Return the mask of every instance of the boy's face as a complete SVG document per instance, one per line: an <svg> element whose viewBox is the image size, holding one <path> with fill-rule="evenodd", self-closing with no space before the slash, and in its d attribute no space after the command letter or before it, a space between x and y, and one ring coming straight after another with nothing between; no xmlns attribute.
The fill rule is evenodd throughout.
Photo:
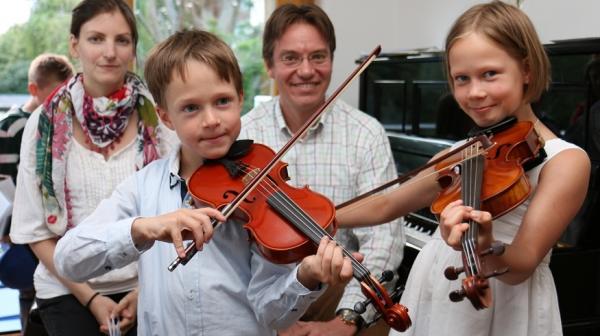
<svg viewBox="0 0 600 336"><path fill-rule="evenodd" d="M173 71L173 79L166 89L165 94L165 101L167 106L157 108L159 115L165 124L176 132L181 142L181 164L195 165L194 169L205 159L215 159L224 156L228 151L231 145L238 137L241 125L240 116L243 101L233 84L221 80L215 71L205 64L194 60L189 60L186 65L185 76L185 82L177 71Z"/></svg>

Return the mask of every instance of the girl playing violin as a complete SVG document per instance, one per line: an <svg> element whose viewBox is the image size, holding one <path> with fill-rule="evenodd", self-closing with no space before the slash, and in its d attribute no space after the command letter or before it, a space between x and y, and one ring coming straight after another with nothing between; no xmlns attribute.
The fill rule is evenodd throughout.
<svg viewBox="0 0 600 336"><path fill-rule="evenodd" d="M538 120L531 107L531 103L537 100L549 84L549 62L535 30L527 16L516 7L498 1L474 6L461 15L451 28L446 40L446 68L451 91L462 109L480 128L486 128L510 117L516 117L518 121L530 121L544 144L547 159L525 173L532 189L528 198L517 207L492 221L492 214L465 205L460 200L449 203L441 212L439 229L419 254L411 270L401 302L408 308L414 325L406 332L417 335L560 335L562 331L556 291L549 265L552 248L583 202L589 178L590 162L585 152L577 147L560 139ZM479 224L478 245L480 251L485 251L496 239L507 244L502 255L485 256L483 274L507 268L508 272L489 280L489 288L495 297L488 309L476 311L467 300L452 304L447 295L457 288L457 282L444 278L444 268L462 264L460 249L462 234L469 229L469 219ZM382 196L368 198L353 206L339 211L337 218L340 226L350 227L382 223L429 205L441 190L432 167L399 188Z"/></svg>

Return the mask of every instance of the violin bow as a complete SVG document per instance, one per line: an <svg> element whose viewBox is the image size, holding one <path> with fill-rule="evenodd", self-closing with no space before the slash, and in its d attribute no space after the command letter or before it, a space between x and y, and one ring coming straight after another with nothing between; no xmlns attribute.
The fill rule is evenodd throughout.
<svg viewBox="0 0 600 336"><path fill-rule="evenodd" d="M489 138L485 135L481 134L474 137L460 146L430 161L425 164L410 171L404 174L400 175L396 178L383 184L354 198L336 205L336 210L339 210L370 196L388 188L394 185L403 183L420 172L441 162L478 142L482 144L483 148L487 149L493 145Z"/></svg>
<svg viewBox="0 0 600 336"><path fill-rule="evenodd" d="M322 105L318 110L314 112L311 116L297 132L293 136L276 154L273 158L264 168L260 170L244 188L228 205L223 208L222 213L226 219L233 213L248 194L252 192L263 179L269 174L276 164L306 133L327 109L345 90L351 83L356 78L374 61L381 51L381 47L379 44L348 77L344 81ZM197 252L195 241L193 241L186 246L184 259L178 256L168 267L168 271L172 271L180 264L185 265ZM218 220L212 218L211 222L214 228L219 224Z"/></svg>

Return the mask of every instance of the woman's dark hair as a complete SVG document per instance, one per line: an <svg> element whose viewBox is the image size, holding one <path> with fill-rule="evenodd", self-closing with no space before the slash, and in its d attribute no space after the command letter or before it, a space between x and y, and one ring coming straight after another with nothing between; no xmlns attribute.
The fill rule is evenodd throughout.
<svg viewBox="0 0 600 336"><path fill-rule="evenodd" d="M100 14L107 13L111 13L118 10L124 17L131 31L134 45L134 51L137 44L138 36L135 17L130 7L122 0L83 0L73 9L71 22L70 33L77 38L79 38L80 31L83 24Z"/></svg>

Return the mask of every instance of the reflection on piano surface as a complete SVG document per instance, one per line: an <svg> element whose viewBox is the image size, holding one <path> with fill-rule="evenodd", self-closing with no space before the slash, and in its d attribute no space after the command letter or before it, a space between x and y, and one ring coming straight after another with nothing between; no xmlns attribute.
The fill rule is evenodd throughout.
<svg viewBox="0 0 600 336"><path fill-rule="evenodd" d="M557 288L564 334L568 336L600 335L600 137L600 38L574 41L562 41L546 46L552 65L552 84L548 93L533 107L543 121L559 135L585 149L592 160L592 173L587 197L582 209L570 225L554 249L550 265ZM439 151L451 145L454 140L464 137L465 130L470 128L461 111L453 108L443 71L441 56L436 54L414 57L382 54L361 76L359 105L360 109L376 117L386 127L399 174L409 171L423 164ZM400 283L404 283L416 256L437 228L436 218L426 208L405 217L406 243L403 262L398 271Z"/></svg>

